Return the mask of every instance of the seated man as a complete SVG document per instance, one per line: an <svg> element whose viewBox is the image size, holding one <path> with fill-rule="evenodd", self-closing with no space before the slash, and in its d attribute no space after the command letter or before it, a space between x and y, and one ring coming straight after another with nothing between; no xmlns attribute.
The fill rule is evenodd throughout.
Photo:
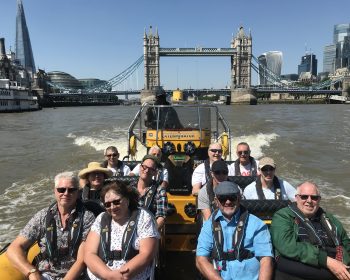
<svg viewBox="0 0 350 280"><path fill-rule="evenodd" d="M222 146L220 143L214 142L209 145L208 152L208 158L202 163L197 166L193 172L192 179L192 193L193 195L197 195L199 191L209 180L211 178L210 169L214 161L222 160L222 152L223 154ZM229 173L227 175L232 176L234 172L231 166L228 166Z"/></svg>
<svg viewBox="0 0 350 280"><path fill-rule="evenodd" d="M214 190L215 194L215 201L219 209L214 212L211 217L204 224L199 235L196 253L196 265L203 276L207 279L237 279L244 280L271 279L273 271L272 256L273 258L272 246L269 231L264 222L253 215L249 214L245 208L240 205L241 197L239 186L231 182L225 181L219 184Z"/></svg>
<svg viewBox="0 0 350 280"><path fill-rule="evenodd" d="M168 204L166 189L164 188L155 181L152 178L157 174L157 170L160 164L158 158L152 155L146 155L142 160L140 167L139 181L133 181L130 185L135 188L136 188L140 195L139 202L140 206L152 212L155 218L157 223L158 229L161 229L165 222L166 215Z"/></svg>
<svg viewBox="0 0 350 280"><path fill-rule="evenodd" d="M214 199L215 196L214 191L217 186L220 182L227 181L228 177L228 166L224 161L220 160L216 161L212 164L211 171L211 175L212 177L206 185L206 186L200 189L198 196L198 202L197 209L201 211L204 221L208 220L212 212L217 208Z"/></svg>
<svg viewBox="0 0 350 280"><path fill-rule="evenodd" d="M13 265L29 279L67 279L78 279L85 267L83 260L83 245L94 219L94 215L83 207L82 203L77 200L79 195L78 192L79 185L78 178L71 172L64 172L59 174L55 178L55 184L54 191L56 202L40 211L34 216L11 244L7 251L8 258ZM37 263L35 268L27 259L27 251L37 241L41 252L36 258Z"/></svg>
<svg viewBox="0 0 350 280"><path fill-rule="evenodd" d="M106 148L104 152L105 160L102 164L102 167L107 168L113 172L112 176L125 176L129 175L130 171L130 168L125 164L121 161L119 159L120 153L119 155L118 149L114 146L110 146Z"/></svg>
<svg viewBox="0 0 350 280"><path fill-rule="evenodd" d="M276 169L276 165L273 159L268 157L263 157L259 162L259 170L261 174L257 177L256 181L251 183L244 189L243 196L247 199L261 199L259 200L268 199L277 199L289 200L294 201L296 191L294 187L290 185L287 181L277 178L275 174Z"/></svg>
<svg viewBox="0 0 350 280"><path fill-rule="evenodd" d="M296 202L280 210L275 213L272 220L271 232L273 244L276 250L276 279L290 280L311 279L321 280L326 279L350 279L349 267L350 261L350 241L348 236L341 223L332 215L324 211L320 206L321 196L318 188L314 183L306 182L297 187Z"/></svg>
<svg viewBox="0 0 350 280"><path fill-rule="evenodd" d="M249 145L245 142L240 142L237 146L236 151L237 159L231 165L234 171L233 175L238 176L256 176L260 174L258 170L258 166L259 162L253 158L250 154L251 154L251 151Z"/></svg>

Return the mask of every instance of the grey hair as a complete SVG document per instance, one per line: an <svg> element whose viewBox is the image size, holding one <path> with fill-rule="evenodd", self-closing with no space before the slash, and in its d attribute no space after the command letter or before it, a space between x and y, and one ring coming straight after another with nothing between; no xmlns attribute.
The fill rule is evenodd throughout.
<svg viewBox="0 0 350 280"><path fill-rule="evenodd" d="M162 151L160 147L156 145L152 146L149 150L149 154L153 153L151 152L155 150L157 151L160 151L160 155L162 155Z"/></svg>
<svg viewBox="0 0 350 280"><path fill-rule="evenodd" d="M78 178L74 173L74 172L69 171L65 171L60 173L55 176L54 181L55 187L57 188L61 179L67 179L71 180L72 183L74 188L78 188L79 186L79 182Z"/></svg>
<svg viewBox="0 0 350 280"><path fill-rule="evenodd" d="M317 185L317 184L312 181L306 181L297 186L296 190L296 194L300 194L300 190L303 186L307 185L311 185L315 187L317 194L318 195L320 195L320 191L318 186Z"/></svg>

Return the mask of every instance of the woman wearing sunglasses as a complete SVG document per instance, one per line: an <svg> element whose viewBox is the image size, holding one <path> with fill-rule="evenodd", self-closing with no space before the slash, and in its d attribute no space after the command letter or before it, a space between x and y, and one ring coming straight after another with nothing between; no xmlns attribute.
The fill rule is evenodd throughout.
<svg viewBox="0 0 350 280"><path fill-rule="evenodd" d="M88 268L88 275L92 280L101 279L135 279L139 280L148 279L151 274L151 265L156 253L157 243L159 236L153 217L146 210L138 208L138 194L135 189L117 181L109 184L105 186L101 193L101 198L107 211L99 215L92 226L86 242L84 260Z"/></svg>

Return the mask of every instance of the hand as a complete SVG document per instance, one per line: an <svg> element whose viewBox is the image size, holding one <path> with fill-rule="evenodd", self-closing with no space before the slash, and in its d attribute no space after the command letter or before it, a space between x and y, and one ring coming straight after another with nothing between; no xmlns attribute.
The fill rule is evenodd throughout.
<svg viewBox="0 0 350 280"><path fill-rule="evenodd" d="M120 270L110 270L108 273L107 278L106 276L105 280L125 280L125 279L121 273Z"/></svg>
<svg viewBox="0 0 350 280"><path fill-rule="evenodd" d="M42 279L41 275L38 271L34 273L31 273L28 278L30 280L40 280Z"/></svg>
<svg viewBox="0 0 350 280"><path fill-rule="evenodd" d="M119 270L120 274L121 273L123 277L123 279L128 280L130 279L129 275L130 277L129 269L127 266L126 268L124 264Z"/></svg>
<svg viewBox="0 0 350 280"><path fill-rule="evenodd" d="M345 265L341 262L335 259L328 257L327 258L327 268L340 280L350 280L350 274L348 270L350 267Z"/></svg>

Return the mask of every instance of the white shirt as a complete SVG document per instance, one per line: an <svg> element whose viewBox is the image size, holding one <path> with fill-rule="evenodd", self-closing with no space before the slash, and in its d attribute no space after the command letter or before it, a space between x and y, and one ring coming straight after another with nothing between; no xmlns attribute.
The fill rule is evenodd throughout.
<svg viewBox="0 0 350 280"><path fill-rule="evenodd" d="M126 164L123 164L122 167L123 172L123 176L125 176L129 175L130 171L129 165L128 167ZM113 176L116 176L117 174L117 169L116 169L112 167L108 167L107 165L107 168L113 172Z"/></svg>
<svg viewBox="0 0 350 280"><path fill-rule="evenodd" d="M296 189L286 181L279 179L281 190L282 199L284 200L288 200L293 201L295 200ZM256 183L255 181L250 184L244 189L243 196L247 199L258 199L258 195L256 189ZM273 200L275 199L275 190L273 186L270 190L270 188L264 188L263 186L262 190L266 199Z"/></svg>
<svg viewBox="0 0 350 280"><path fill-rule="evenodd" d="M252 164L250 163L246 165L239 164L239 165L241 176L252 176L251 173ZM259 163L259 161L255 159L257 171L257 175L260 175L260 173L258 169ZM233 162L230 166L232 167L233 171L233 176L235 176L235 162ZM237 160L239 160L238 158Z"/></svg>

